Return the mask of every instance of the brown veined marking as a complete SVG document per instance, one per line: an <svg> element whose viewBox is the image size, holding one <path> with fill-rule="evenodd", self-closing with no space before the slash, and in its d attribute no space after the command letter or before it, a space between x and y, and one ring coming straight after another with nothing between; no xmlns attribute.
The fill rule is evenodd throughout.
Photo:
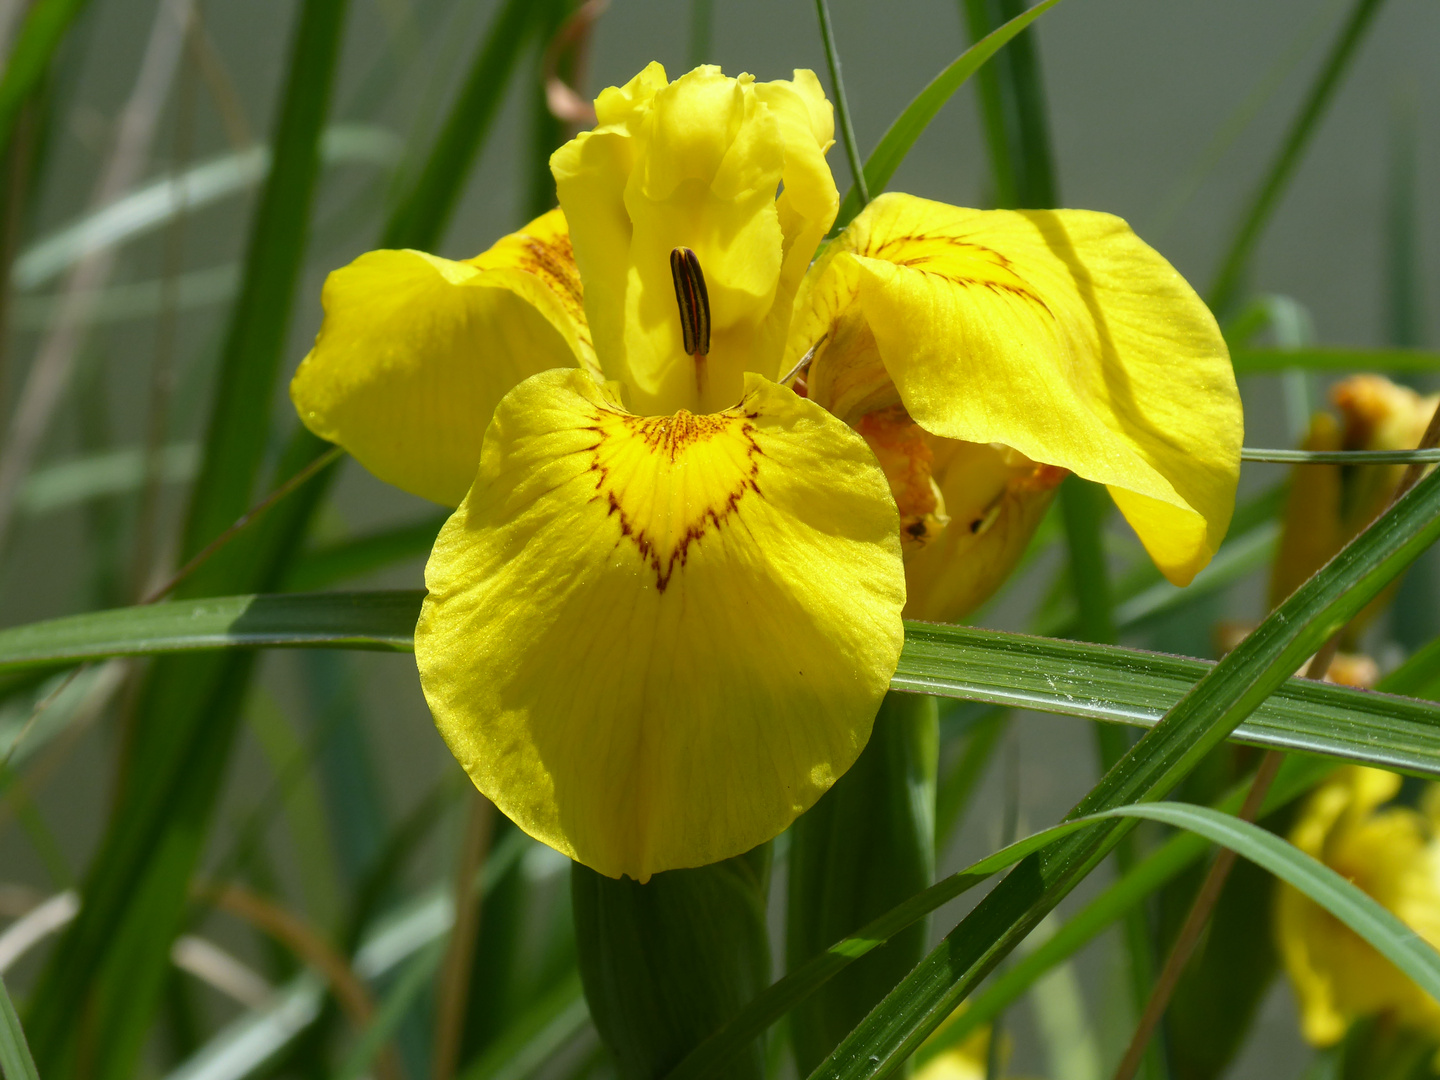
<svg viewBox="0 0 1440 1080"><path fill-rule="evenodd" d="M664 593L677 569L684 568L691 548L735 515L745 497L764 497L758 481L762 451L754 439L755 413L746 411L744 404L714 415L698 415L682 410L670 416L641 417L619 411L598 410L590 428L598 439L587 451L592 455L590 471L596 474L594 500L606 503L608 515L617 516L620 532L617 547L628 541L655 574L656 589Z"/></svg>

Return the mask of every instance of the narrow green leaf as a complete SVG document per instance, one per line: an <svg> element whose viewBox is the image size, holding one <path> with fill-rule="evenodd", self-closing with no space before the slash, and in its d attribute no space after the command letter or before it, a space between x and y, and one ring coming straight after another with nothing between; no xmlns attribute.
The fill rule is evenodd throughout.
<svg viewBox="0 0 1440 1080"><path fill-rule="evenodd" d="M984 630L908 622L906 644L891 686L901 689L1151 728L1217 666L1212 662L1115 647L1107 647ZM1371 761L1379 767L1440 777L1440 705L1293 678L1285 683L1233 732L1233 740L1265 747Z"/></svg>
<svg viewBox="0 0 1440 1080"><path fill-rule="evenodd" d="M871 200L865 169L860 162L858 146L854 132L846 93L841 73L841 66L830 17L827 0L814 0L831 83L832 96L843 147L852 177L852 187L861 209Z"/></svg>
<svg viewBox="0 0 1440 1080"><path fill-rule="evenodd" d="M6 1080L40 1080L25 1037L19 1018L2 977L0 977L0 1072Z"/></svg>
<svg viewBox="0 0 1440 1080"><path fill-rule="evenodd" d="M1038 60L1033 33L1021 33L978 72L977 88L982 122L985 130L994 184L994 206L1006 208L1051 208L1059 204ZM963 0L962 6L972 41L977 41L1025 11L1025 0Z"/></svg>
<svg viewBox="0 0 1440 1080"><path fill-rule="evenodd" d="M413 649L413 631L422 594L413 592L295 594L204 598L79 615L0 631L0 671L119 656L256 647L335 647L401 651Z"/></svg>
<svg viewBox="0 0 1440 1080"><path fill-rule="evenodd" d="M526 0L508 0L497 12L458 97L416 183L392 215L379 245L387 248L410 247L431 251L439 244L463 186L456 179L468 176L481 147L485 143L508 81L532 27L532 7L540 7Z"/></svg>
<svg viewBox="0 0 1440 1080"><path fill-rule="evenodd" d="M0 676L49 669L107 657L258 648L339 648L388 651L409 651L423 593L402 591L271 595L204 598L92 613L0 630ZM1217 667L1213 662L1136 650L972 628L909 621L906 625L906 643L892 683L893 689L1150 728ZM1291 677L1233 733L1233 740L1262 747L1321 754L1440 779L1440 705ZM1423 649L1397 687L1418 695L1433 683L1440 644Z"/></svg>
<svg viewBox="0 0 1440 1080"><path fill-rule="evenodd" d="M960 1015L928 1042L918 1055L921 1064L948 1047L960 1044L969 1033L1020 998L1048 969L1067 960L1130 909L1166 884L1203 855L1206 844L1197 834L1183 833L1173 836L1064 923L1046 942L989 982ZM1333 761L1302 755L1290 755L1283 764L1256 819L1262 819L1306 793L1338 767ZM1440 694L1440 678L1435 661L1440 658L1440 642L1436 643L1435 660L1418 654L1380 681L1378 689L1388 692L1414 693L1409 681L1418 673L1438 674L1433 693ZM1251 784L1247 779L1216 806L1229 814L1238 811Z"/></svg>
<svg viewBox="0 0 1440 1080"><path fill-rule="evenodd" d="M969 77L1016 35L1057 4L1060 0L1043 0L969 48L930 82L892 124L865 162L864 177L872 197L883 190L911 148L943 106ZM853 184L837 216L836 227L844 227L861 209L859 191Z"/></svg>
<svg viewBox="0 0 1440 1080"><path fill-rule="evenodd" d="M146 184L42 237L17 255L11 269L11 282L18 291L32 291L56 279L89 255L156 232L180 217L228 197L248 191L268 177L272 161L271 147L259 145L244 150L228 152L198 163L180 174ZM401 149L400 140L388 129L366 124L335 124L325 129L320 142L321 161L330 164L357 162L386 166L395 164Z"/></svg>
<svg viewBox="0 0 1440 1080"><path fill-rule="evenodd" d="M39 515L98 498L138 491L146 479L146 453L143 447L134 446L107 451L45 466L32 472L23 485L17 498L17 510L30 515ZM192 443L177 443L160 449L160 479L167 483L184 482L194 476L199 460L198 447Z"/></svg>
<svg viewBox="0 0 1440 1080"><path fill-rule="evenodd" d="M971 999L966 1009L928 1041L917 1056L921 1064L964 1040L966 1036L1020 999L1050 969L1074 956L1080 949L1203 856L1208 845L1200 835L1184 832L1174 835L1139 861L1134 868L1105 888L1036 949L1008 966ZM1260 818L1274 812L1308 791L1337 766L1321 759L1294 756L1286 760L1261 810ZM1239 810L1249 785L1247 780L1217 805L1228 814Z"/></svg>
<svg viewBox="0 0 1440 1080"><path fill-rule="evenodd" d="M1265 449L1243 448L1242 461L1285 464L1332 464L1349 466L1364 465L1427 463L1440 462L1440 449L1416 449L1385 451L1312 451L1281 449Z"/></svg>
<svg viewBox="0 0 1440 1080"><path fill-rule="evenodd" d="M77 14L85 7L87 0L39 0L31 5L5 65L4 75L0 79L0 148L8 143L21 107L41 81L52 57Z"/></svg>
<svg viewBox="0 0 1440 1080"><path fill-rule="evenodd" d="M1416 651L1401 667L1386 676L1381 685L1386 691L1411 697L1432 700L1440 698L1440 637Z"/></svg>
<svg viewBox="0 0 1440 1080"><path fill-rule="evenodd" d="M589 1012L577 972L567 977L539 999L497 1036L493 1044L460 1075L459 1080L522 1080L530 1075L589 1022Z"/></svg>
<svg viewBox="0 0 1440 1080"><path fill-rule="evenodd" d="M182 547L182 558L189 558L230 525L250 506L269 435L272 403L308 232L307 224L319 166L320 137L328 110L347 4L346 0L309 0L301 10L273 151L273 161L252 229L239 298L232 313L221 361L200 475L195 486Z"/></svg>
<svg viewBox="0 0 1440 1080"><path fill-rule="evenodd" d="M1241 219L1216 276L1209 298L1210 307L1223 316L1237 303L1253 252L1332 100L1383 0L1357 0L1327 58L1310 89L1275 158Z"/></svg>
<svg viewBox="0 0 1440 1080"><path fill-rule="evenodd" d="M1354 616L1440 534L1440 474L1426 477L1261 623L1255 632L1196 684L1071 813L1074 818L1132 803L1161 799L1210 751L1266 700L1307 657ZM857 1028L817 1073L835 1080L890 1075L1016 945L1105 857L1128 828L1122 825L1064 838L1008 875Z"/></svg>
<svg viewBox="0 0 1440 1080"><path fill-rule="evenodd" d="M1118 807L1104 814L1157 821L1194 832L1249 859L1309 897L1355 932L1435 999L1440 1002L1440 953L1387 909L1346 878L1258 825L1207 807L1181 803L1154 802L1140 806Z"/></svg>
<svg viewBox="0 0 1440 1080"><path fill-rule="evenodd" d="M1402 373L1429 373L1440 371L1440 352L1409 348L1357 348L1334 346L1313 346L1299 349L1243 347L1231 348L1231 358L1237 375L1269 374L1294 369L1318 371L1368 371Z"/></svg>

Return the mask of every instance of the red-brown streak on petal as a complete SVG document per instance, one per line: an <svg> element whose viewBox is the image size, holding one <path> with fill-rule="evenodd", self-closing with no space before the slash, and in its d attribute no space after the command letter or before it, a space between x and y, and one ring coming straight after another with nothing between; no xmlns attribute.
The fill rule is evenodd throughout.
<svg viewBox="0 0 1440 1080"><path fill-rule="evenodd" d="M596 433L599 440L585 451L592 455L589 470L596 474L594 501L606 502L608 515L618 515L621 537L619 543L628 540L654 572L657 591L665 592L677 567L684 568L692 543L698 543L712 529L719 530L736 511L742 499L749 495L765 498L757 480L763 450L755 443L753 421L758 414L737 408L713 415L701 416L682 410L671 416L643 417L617 412L608 414L624 428L626 437L637 437L653 455L664 458L671 466L682 462L689 450L726 434L738 434L745 442L745 469L723 496L698 509L684 508L683 529L671 529L680 536L665 550L660 537L625 508L622 492L614 487L610 469L603 460L605 447L617 434L597 415L597 423L585 429Z"/></svg>

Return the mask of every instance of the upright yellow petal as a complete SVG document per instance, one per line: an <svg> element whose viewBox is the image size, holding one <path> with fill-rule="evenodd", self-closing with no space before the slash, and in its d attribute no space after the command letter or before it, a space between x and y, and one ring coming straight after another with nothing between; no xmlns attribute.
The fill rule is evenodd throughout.
<svg viewBox="0 0 1440 1080"><path fill-rule="evenodd" d="M303 360L291 384L291 397L302 420L313 433L343 446L376 476L405 490L447 505L458 505L473 480L485 428L497 402L512 387L533 373L555 367L594 366L593 351L583 316L581 289L561 211L542 216L472 260L457 262L410 250L369 252L327 278L322 298L326 316L311 352Z"/></svg>
<svg viewBox="0 0 1440 1080"><path fill-rule="evenodd" d="M833 109L813 71L796 68L791 79L755 84L756 93L778 122L784 146L783 188L776 204L782 236L782 266L774 304L761 331L756 354L777 366L768 371L758 366L750 368L775 378L782 374L778 368L789 327L795 295L818 246L834 222L840 199L825 155L834 142Z"/></svg>
<svg viewBox="0 0 1440 1080"><path fill-rule="evenodd" d="M821 342L810 372L810 395L846 419L887 403L893 394L926 432L970 443L1001 443L1029 458L1104 483L1162 571L1176 584L1186 584L1214 553L1228 527L1238 475L1242 414L1227 351L1211 314L1177 272L1114 216L1082 211L974 211L889 193L875 200L827 250L802 287L786 355L787 365Z"/></svg>
<svg viewBox="0 0 1440 1080"><path fill-rule="evenodd" d="M615 390L575 371L537 374L505 397L486 436L479 475L465 502L442 530L427 568L428 594L415 638L422 685L440 731L477 786L528 833L602 873L644 880L660 870L703 865L740 853L774 836L814 802L859 754L899 656L904 588L894 506L884 478L861 438L825 412L772 382L750 375L739 405L715 414L642 418L620 408Z"/></svg>
<svg viewBox="0 0 1440 1080"><path fill-rule="evenodd" d="M660 65L652 64L626 87L606 90L596 102L600 125L556 151L551 161L560 200L570 221L599 360L607 375L625 384L630 409L645 416L685 409L707 412L730 406L740 397L747 370L776 377L793 295L816 243L832 222L838 198L823 155L831 135L828 106L812 73L798 72L795 81L756 84L752 76L725 77L717 67L701 67L668 84ZM711 309L711 344L704 378L697 379L694 362L684 351L669 259L676 247L692 248L704 273Z"/></svg>

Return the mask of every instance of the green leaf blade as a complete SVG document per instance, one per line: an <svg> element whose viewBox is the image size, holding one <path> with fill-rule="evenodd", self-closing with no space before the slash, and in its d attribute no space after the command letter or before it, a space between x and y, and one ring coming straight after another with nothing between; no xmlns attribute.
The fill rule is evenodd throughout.
<svg viewBox="0 0 1440 1080"><path fill-rule="evenodd" d="M865 162L864 175L872 198L882 192L910 150L943 106L970 77L1003 46L1061 0L1043 0L1038 4L991 33L964 52L929 83L892 124ZM859 190L853 185L843 202L836 220L837 229L846 225L861 210Z"/></svg>

